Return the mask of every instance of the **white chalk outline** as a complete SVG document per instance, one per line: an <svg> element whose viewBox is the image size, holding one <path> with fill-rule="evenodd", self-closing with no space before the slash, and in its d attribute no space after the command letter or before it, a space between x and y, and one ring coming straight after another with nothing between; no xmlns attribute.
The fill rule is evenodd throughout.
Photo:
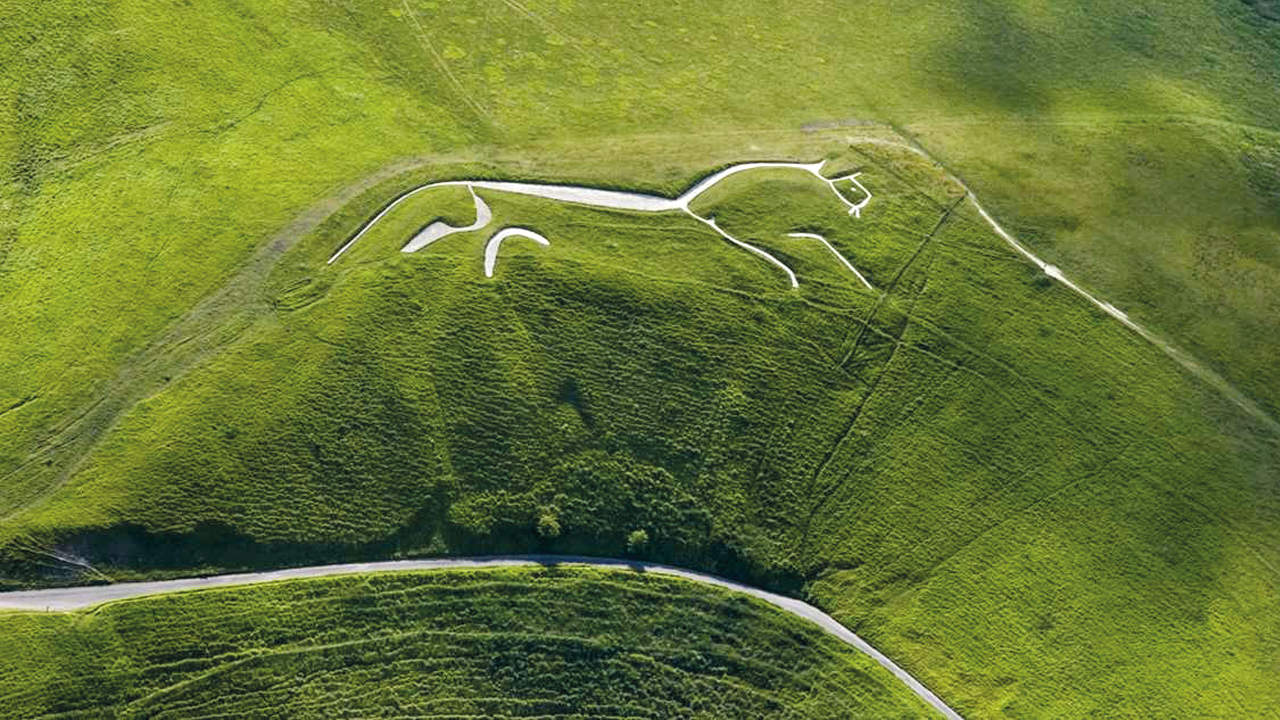
<svg viewBox="0 0 1280 720"><path fill-rule="evenodd" d="M872 194L858 179L860 172L829 179L820 173L827 161L823 160L813 163L800 163L780 161L761 161L735 164L711 174L697 182L677 198L583 186L503 181L471 180L453 180L433 182L413 188L397 197L364 225L328 259L327 264L333 264L376 223L397 206L414 195L433 188L462 186L468 189L475 201L477 220L468 226L456 227L438 220L431 223L418 233L402 248L402 252L415 252L448 235L481 229L492 220L491 211L477 193L477 189L518 194L595 207L642 212L682 211L706 225L732 244L755 254L784 271L793 289L799 285L796 275L787 265L769 252L734 237L719 227L713 217L696 214L690 206L693 201L726 178L741 172L762 168L795 169L805 171L823 181L831 191L848 209L848 215L860 218L862 209L872 200ZM848 181L862 193L863 197L855 204L836 188L837 183ZM486 273L490 269L486 246ZM854 269L855 274L869 287L864 278ZM836 253L851 270L851 265Z"/></svg>
<svg viewBox="0 0 1280 720"><path fill-rule="evenodd" d="M788 234L788 237L813 239L817 240L821 243L851 272L857 277L868 290L876 290L871 284L826 238L819 234L804 232L793 232Z"/></svg>
<svg viewBox="0 0 1280 720"><path fill-rule="evenodd" d="M623 559L585 556L534 554L495 556L460 556L431 559L381 561L291 568L270 571L163 580L0 593L0 610L63 612L92 607L103 603L155 595L312 578L371 573L482 569L544 565L576 565L659 574L710 585L754 597L797 617L817 625L819 629L864 653L900 680L917 696L949 720L963 720L961 716L913 676L866 641L826 613L807 603L718 576L665 564Z"/></svg>
<svg viewBox="0 0 1280 720"><path fill-rule="evenodd" d="M498 253L502 241L509 237L523 237L534 241L543 246L549 246L550 242L546 237L530 229L518 227L509 227L501 230L493 235L486 244L484 256L484 272L486 277L493 277Z"/></svg>
<svg viewBox="0 0 1280 720"><path fill-rule="evenodd" d="M473 188L468 188L474 203L476 219L473 223L467 226L456 227L449 225L441 220L434 221L420 231L402 248L402 252L410 253L422 249L436 240L451 234L478 230L488 225L492 218L492 212L489 206L476 193Z"/></svg>

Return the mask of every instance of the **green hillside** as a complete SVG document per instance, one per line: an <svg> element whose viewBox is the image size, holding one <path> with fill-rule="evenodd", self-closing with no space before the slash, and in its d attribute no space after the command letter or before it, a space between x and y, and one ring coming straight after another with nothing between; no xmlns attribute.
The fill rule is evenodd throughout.
<svg viewBox="0 0 1280 720"><path fill-rule="evenodd" d="M754 600L686 582L615 571L521 570L402 574L299 581L120 602L73 614L0 614L0 717L271 717L318 718L350 717L631 718L928 718L933 712L873 661L805 623Z"/></svg>
<svg viewBox="0 0 1280 720"><path fill-rule="evenodd" d="M1274 430L1013 252L967 201L957 176L1034 252L1213 370L1274 418L1280 415L1280 183L1280 25L1265 4L1211 3L720 3L518 2L117 4L43 3L16 8L0 26L0 298L0 579L14 585L398 555L532 550L639 556L704 568L811 598L901 663L967 717L1260 717L1280 704L1273 678L1280 672L1280 447ZM686 215L604 211L487 191L496 224L410 255L397 250L432 217L469 223L473 204L464 192L435 190L399 207L333 266L325 259L399 192L435 179L479 177L607 186L674 196L708 171L747 159L822 159L829 175L857 171L874 196L861 218L851 218L806 176L776 170L739 176L698 201L725 228L774 254L797 272L801 286ZM481 272L484 240L508 224L535 228L552 242L504 244L493 280ZM820 246L784 233L820 232L869 278L867 291Z"/></svg>

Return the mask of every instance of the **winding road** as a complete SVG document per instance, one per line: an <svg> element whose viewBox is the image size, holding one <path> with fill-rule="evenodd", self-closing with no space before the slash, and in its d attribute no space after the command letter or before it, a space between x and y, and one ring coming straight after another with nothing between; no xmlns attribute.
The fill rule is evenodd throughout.
<svg viewBox="0 0 1280 720"><path fill-rule="evenodd" d="M0 610L41 611L69 611L83 609L107 602L161 594L289 580L340 575L433 570L477 569L539 565L579 565L665 575L714 586L756 598L816 625L823 631L869 656L901 681L913 692L949 720L961 720L961 716L916 679L882 653L827 614L807 603L717 576L667 565L600 557L547 555L509 555L390 561L313 566L278 570L159 581L123 583L0 593Z"/></svg>
<svg viewBox="0 0 1280 720"><path fill-rule="evenodd" d="M827 633L867 654L947 719L961 718L930 690L879 651L824 612L806 603L711 575L670 566L615 559L569 556L523 555L376 562L305 567L271 571L158 581L0 593L0 611L70 611L113 601L160 594L297 579L350 574L568 564L632 570L674 576L749 595L813 623ZM692 200L731 174L760 167L801 168L823 179L848 207L851 215L858 216L872 195L852 176L830 180L820 174L822 163L759 162L732 166L701 180L677 198L566 185L468 180L438 182L414 188L394 199L355 233L328 261L334 263L378 221L411 196L434 187L463 185L472 193L476 206L476 222L457 228L438 221L427 226L402 249L412 253L449 234L481 229L491 222L492 212L477 193L476 189L536 196L556 201L643 212L684 211L743 248L755 252L786 270L795 286L794 273L769 253L725 235L715 224L714 218L698 216L688 207ZM850 141L896 147L917 154L937 166L964 190L966 199L992 230L1020 256L1157 348L1267 426L1280 433L1280 425L1249 398L1215 372L1132 319L1122 311L1070 280L1059 268L1039 258L995 220L964 181L919 146L880 138L857 138ZM516 235L544 244L546 238L527 230L492 238L486 249L486 275L492 273L501 239ZM301 231L289 230L288 243L277 239L258 264L267 269ZM793 232L792 237L819 240L868 288L871 284L821 236ZM855 205L836 189L834 183L849 179L866 197ZM126 403L122 400L107 407L113 413ZM266 273L254 265L254 279ZM324 216L303 219L315 225ZM137 364L144 364L150 357L144 354Z"/></svg>

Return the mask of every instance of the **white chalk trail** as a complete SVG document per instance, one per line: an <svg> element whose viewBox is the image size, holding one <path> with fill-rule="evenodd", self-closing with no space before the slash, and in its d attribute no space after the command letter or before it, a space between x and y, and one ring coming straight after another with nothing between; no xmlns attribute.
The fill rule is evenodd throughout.
<svg viewBox="0 0 1280 720"><path fill-rule="evenodd" d="M500 230L486 243L484 258L484 272L486 277L492 277L495 269L498 252L503 241L509 237L522 237L530 239L543 246L549 246L549 241L542 235L529 229L517 227L511 227Z"/></svg>
<svg viewBox="0 0 1280 720"><path fill-rule="evenodd" d="M826 613L807 603L717 576L668 565L609 558L547 555L512 555L388 561L302 567L271 571L168 580L0 593L0 609L35 611L67 611L83 609L107 602L162 594L308 578L373 573L437 570L476 570L489 568L571 564L667 575L718 587L757 598L787 613L817 625L821 630L864 653L900 680L915 694L949 720L962 720L961 716L919 681L874 647Z"/></svg>
<svg viewBox="0 0 1280 720"><path fill-rule="evenodd" d="M601 208L643 212L682 211L709 226L725 240L762 258L785 271L792 288L798 287L798 280L794 272L778 258L762 249L733 237L715 224L714 218L701 216L691 209L691 203L726 178L742 172L759 169L796 169L806 172L823 181L829 189L846 207L850 215L860 218L862 209L873 199L870 191L859 182L857 173L836 178L828 178L820 173L826 162L800 163L777 161L762 161L732 165L702 179L676 198L640 193L570 185L478 180L455 180L430 183L412 189L401 195L358 230L354 236L329 258L328 264L335 262L376 223L395 207L416 194L434 188L463 186L468 188L475 202L477 218L475 222L465 227L455 227L438 220L428 225L402 248L402 252L415 252L442 238L458 233L481 229L491 221L492 215L488 206L476 193L477 189L517 194ZM863 194L855 204L836 185L847 181ZM486 271L492 267L488 257L489 247L495 247L492 239L486 249Z"/></svg>
<svg viewBox="0 0 1280 720"><path fill-rule="evenodd" d="M905 150L917 155L938 167L965 192L967 198L982 218L994 232L1019 254L1045 272L1047 276L1073 291L1159 349L1183 368L1207 384L1276 434L1280 434L1280 424L1255 402L1233 386L1223 377L1187 353L1130 318L1112 304L1098 298L1072 281L1057 267L1047 263L1033 253L1000 225L981 204L969 186L926 151L915 145L899 141L881 138L848 138L851 143L873 144Z"/></svg>
<svg viewBox="0 0 1280 720"><path fill-rule="evenodd" d="M849 214L859 218L861 211L871 199L871 194L857 179L858 173L837 178L829 179L820 173L826 161L811 163L797 163L770 161L736 164L717 172L698 182L677 199L678 207L687 211L692 201L726 178L741 172L755 169L776 168L798 169L809 173L825 183L837 198L847 206ZM864 193L864 197L857 203L852 203L835 185L843 181L848 181Z"/></svg>
<svg viewBox="0 0 1280 720"><path fill-rule="evenodd" d="M867 279L824 237L815 233L799 232L788 233L788 237L814 239L821 243L869 290L876 290Z"/></svg>
<svg viewBox="0 0 1280 720"><path fill-rule="evenodd" d="M1000 237L1026 258L1044 271L1047 276L1061 283L1162 351L1169 357L1274 432L1280 435L1280 424L1251 399L1233 386L1224 378L1188 354L1133 320L1113 305L1096 297L1066 277L1058 267L1045 262L1033 254L1004 229L999 224L982 206L970 191L967 196L980 215Z"/></svg>

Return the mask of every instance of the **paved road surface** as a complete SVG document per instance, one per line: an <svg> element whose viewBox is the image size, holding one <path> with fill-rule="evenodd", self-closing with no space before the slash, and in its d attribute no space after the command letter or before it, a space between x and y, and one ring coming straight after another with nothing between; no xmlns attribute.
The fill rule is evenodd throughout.
<svg viewBox="0 0 1280 720"><path fill-rule="evenodd" d="M40 611L66 611L80 609L115 600L167 593L295 579L362 573L433 570L466 569L556 564L572 564L624 569L668 575L715 586L752 596L817 625L824 631L863 652L897 677L922 699L950 720L962 720L960 716L921 683L865 641L822 611L806 603L716 576L665 565L606 558L546 555L515 555L391 561L314 566L253 573L232 574L171 580L0 593L0 609Z"/></svg>

